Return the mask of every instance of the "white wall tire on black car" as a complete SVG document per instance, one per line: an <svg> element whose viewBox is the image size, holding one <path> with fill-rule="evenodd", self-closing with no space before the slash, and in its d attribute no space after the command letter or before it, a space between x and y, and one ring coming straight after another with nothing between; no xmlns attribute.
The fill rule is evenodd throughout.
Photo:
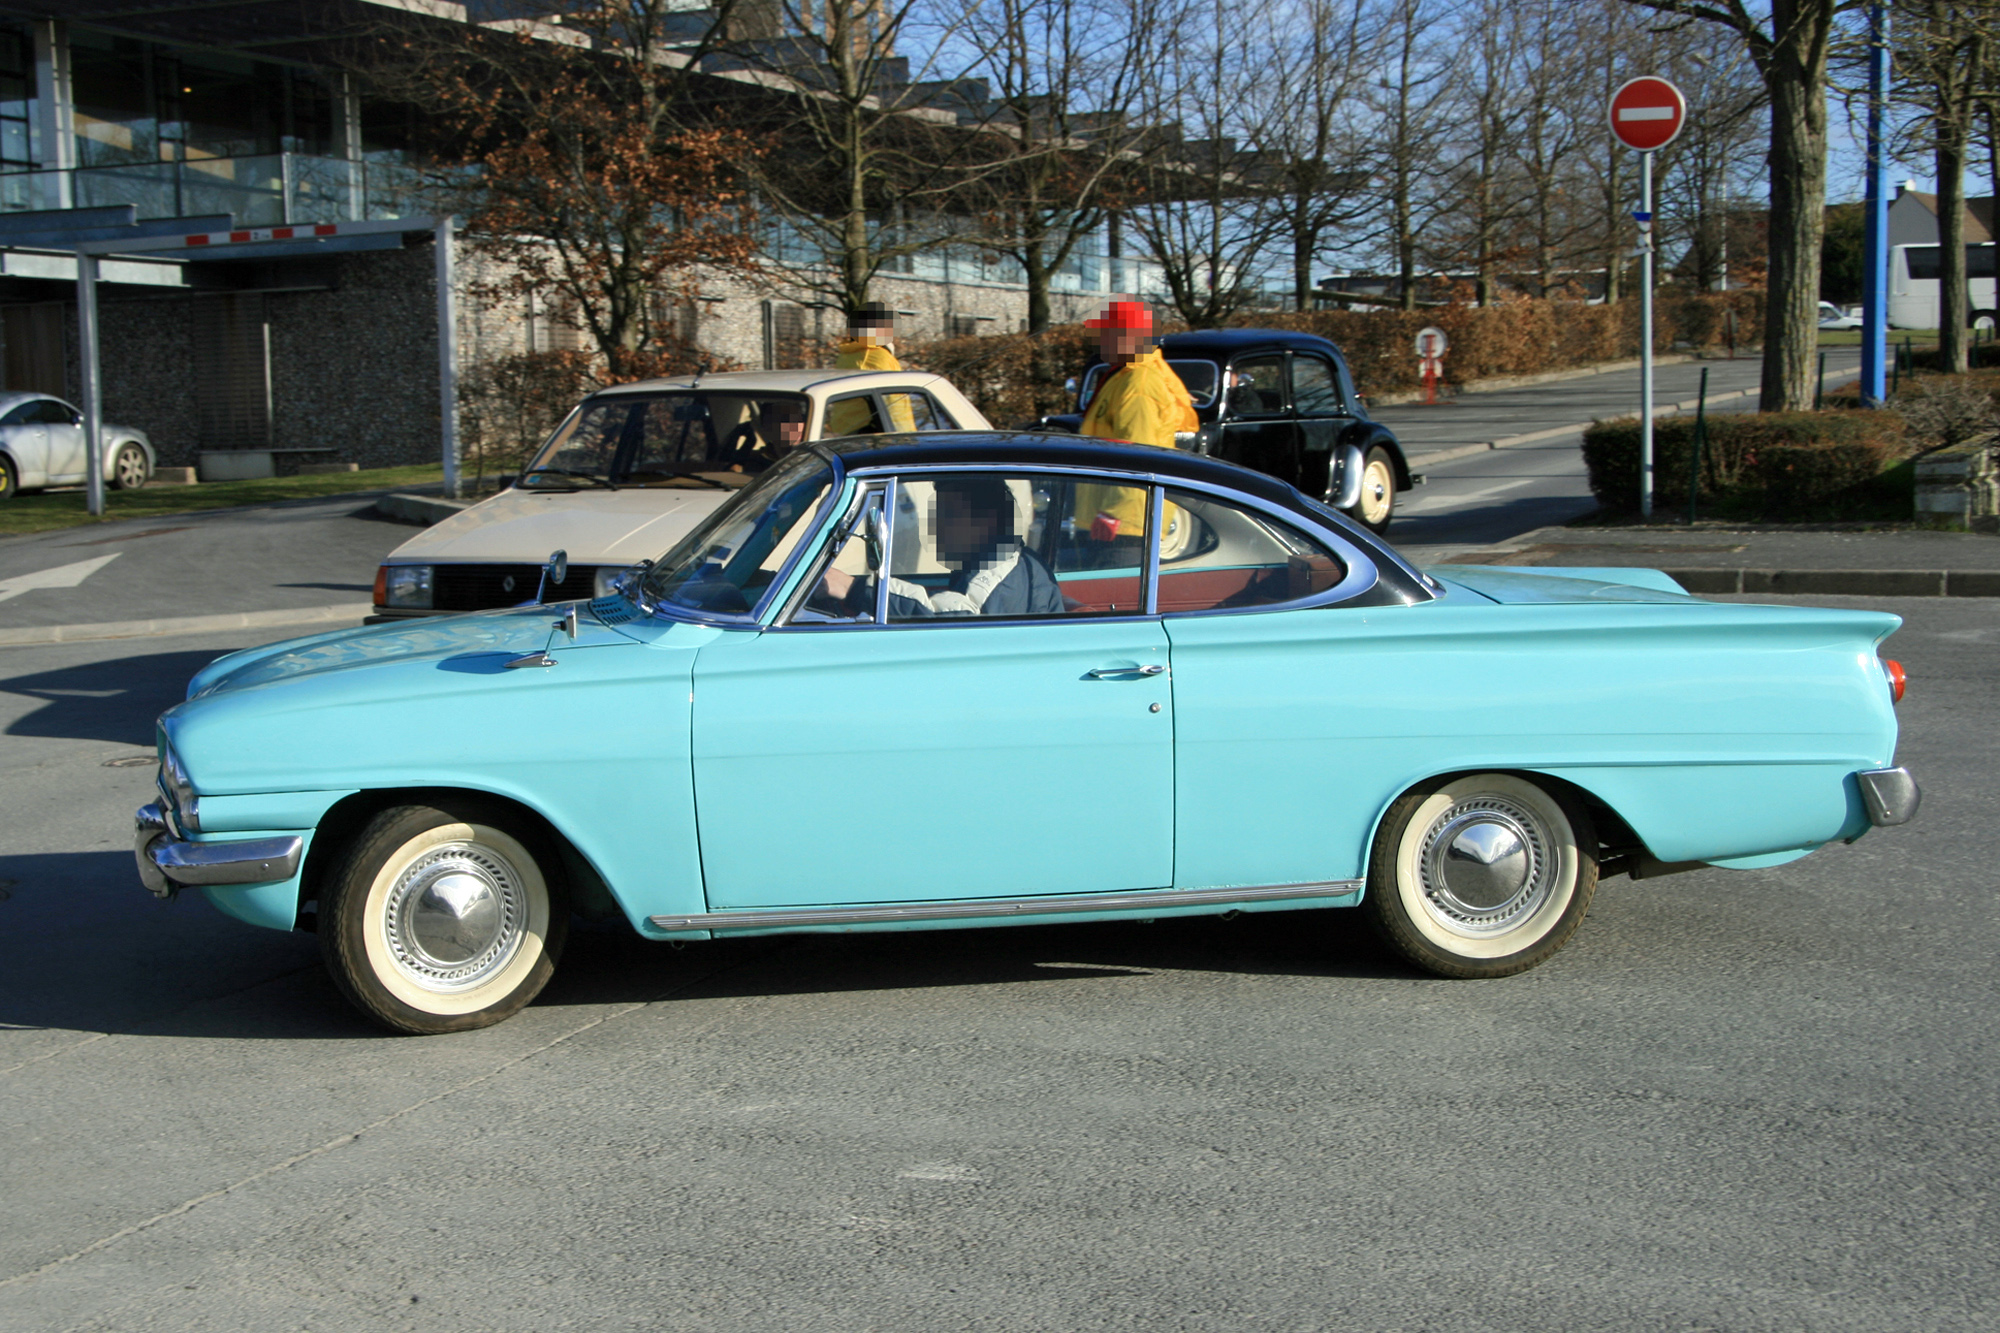
<svg viewBox="0 0 2000 1333"><path fill-rule="evenodd" d="M500 1022L528 1004L552 976L566 932L567 908L559 881L551 882L556 860L543 839L504 814L474 806L449 811L427 806L401 806L382 812L362 830L322 891L320 926L322 955L339 988L364 1012L395 1031L425 1034L467 1030Z"/></svg>
<svg viewBox="0 0 2000 1333"><path fill-rule="evenodd" d="M1385 815L1371 851L1365 906L1377 931L1396 952L1435 976L1485 978L1511 975L1537 966L1563 947L1586 914L1597 883L1596 837L1587 811L1569 795L1510 774L1482 773L1433 780L1399 797Z"/></svg>

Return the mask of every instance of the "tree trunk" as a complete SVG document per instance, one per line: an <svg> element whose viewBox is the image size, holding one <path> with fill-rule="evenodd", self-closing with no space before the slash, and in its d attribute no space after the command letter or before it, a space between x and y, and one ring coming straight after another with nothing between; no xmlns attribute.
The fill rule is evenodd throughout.
<svg viewBox="0 0 2000 1333"><path fill-rule="evenodd" d="M1940 369L1949 374L1962 374L1969 369L1967 330L1969 319L1966 252L1964 234L1964 194L1963 179L1966 131L1963 119L1940 115L1936 128L1935 161L1938 180L1937 199L1940 247L1939 352Z"/></svg>
<svg viewBox="0 0 2000 1333"><path fill-rule="evenodd" d="M1026 284L1028 331L1032 333L1043 333L1051 324L1050 268L1046 261L1043 236L1036 234L1029 236L1021 254Z"/></svg>
<svg viewBox="0 0 2000 1333"><path fill-rule="evenodd" d="M1765 74L1772 101L1769 272L1760 411L1801 411L1811 408L1817 348L1818 299L1827 167L1827 123L1824 45L1817 60L1800 61L1795 45L1788 43L1774 51Z"/></svg>

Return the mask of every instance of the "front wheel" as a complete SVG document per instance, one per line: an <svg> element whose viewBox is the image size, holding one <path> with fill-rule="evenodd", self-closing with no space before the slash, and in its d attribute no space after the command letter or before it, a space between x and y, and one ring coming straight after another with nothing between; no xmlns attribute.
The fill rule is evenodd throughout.
<svg viewBox="0 0 2000 1333"><path fill-rule="evenodd" d="M1377 446L1367 451L1363 465L1361 492L1352 512L1355 520L1379 535L1387 531L1393 512L1396 489L1396 470L1388 451Z"/></svg>
<svg viewBox="0 0 2000 1333"><path fill-rule="evenodd" d="M0 455L0 500L10 499L18 492L18 476L13 459L4 455Z"/></svg>
<svg viewBox="0 0 2000 1333"><path fill-rule="evenodd" d="M553 853L543 838L516 818L479 805L450 809L411 805L384 810L361 831L322 891L319 929L323 960L342 992L368 1016L397 1032L430 1034L481 1028L501 1021L527 1005L551 978L566 934L567 912Z"/></svg>
<svg viewBox="0 0 2000 1333"><path fill-rule="evenodd" d="M1385 815L1371 849L1365 907L1380 937L1407 960L1436 976L1491 979L1536 967L1563 947L1586 914L1598 880L1594 826L1581 803L1511 774L1483 773L1430 781L1397 798Z"/></svg>
<svg viewBox="0 0 2000 1333"><path fill-rule="evenodd" d="M145 452L138 444L128 442L119 448L115 455L109 474L113 488L120 490L133 490L143 487L149 478L150 472Z"/></svg>

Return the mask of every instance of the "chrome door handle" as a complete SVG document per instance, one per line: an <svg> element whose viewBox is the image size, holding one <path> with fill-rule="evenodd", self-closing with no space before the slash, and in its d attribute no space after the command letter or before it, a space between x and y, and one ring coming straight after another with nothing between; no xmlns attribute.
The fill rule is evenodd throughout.
<svg viewBox="0 0 2000 1333"><path fill-rule="evenodd" d="M1146 677L1158 676L1167 672L1168 666L1161 664L1147 664L1138 666L1111 667L1094 669L1086 673L1086 678L1098 680L1134 675Z"/></svg>

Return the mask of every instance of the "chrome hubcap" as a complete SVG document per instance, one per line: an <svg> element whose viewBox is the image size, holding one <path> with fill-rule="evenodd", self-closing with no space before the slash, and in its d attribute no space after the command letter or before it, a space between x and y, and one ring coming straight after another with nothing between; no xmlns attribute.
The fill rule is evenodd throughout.
<svg viewBox="0 0 2000 1333"><path fill-rule="evenodd" d="M1477 796L1457 803L1435 820L1425 835L1418 860L1425 904L1433 918L1459 934L1495 935L1515 927L1541 907L1553 886L1556 873L1550 836L1536 815L1518 804L1497 796Z"/></svg>
<svg viewBox="0 0 2000 1333"><path fill-rule="evenodd" d="M433 847L404 870L390 891L385 927L397 969L422 987L436 992L456 992L475 988L505 968L520 948L527 916L526 896L512 867L488 848L461 842Z"/></svg>

